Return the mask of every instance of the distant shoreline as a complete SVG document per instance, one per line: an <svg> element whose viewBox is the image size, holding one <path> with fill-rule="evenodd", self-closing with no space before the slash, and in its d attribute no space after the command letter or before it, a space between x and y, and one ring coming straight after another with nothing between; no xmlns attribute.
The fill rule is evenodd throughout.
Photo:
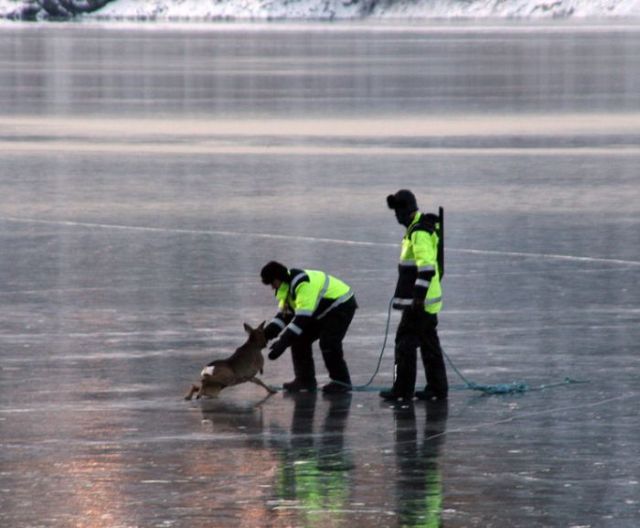
<svg viewBox="0 0 640 528"><path fill-rule="evenodd" d="M45 22L63 20L104 22L199 23L226 22L262 23L277 22L329 22L333 21L358 22L429 22L503 20L525 21L546 20L608 20L640 23L640 0L469 0L463 2L459 0L328 0L321 2L314 0L299 0L295 2L284 0L258 0L251 2L202 0L197 3L186 3L173 0L114 0L99 9L86 7L91 3L52 0L44 5L27 0L0 0L0 20ZM77 6L76 12L71 12L69 5Z"/></svg>

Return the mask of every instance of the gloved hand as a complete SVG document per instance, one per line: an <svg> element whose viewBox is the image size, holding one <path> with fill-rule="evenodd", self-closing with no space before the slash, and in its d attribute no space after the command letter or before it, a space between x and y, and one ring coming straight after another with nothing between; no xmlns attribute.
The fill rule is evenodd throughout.
<svg viewBox="0 0 640 528"><path fill-rule="evenodd" d="M280 340L274 342L270 347L270 351L267 357L271 360L275 360L283 354L287 347L287 345Z"/></svg>
<svg viewBox="0 0 640 528"><path fill-rule="evenodd" d="M276 325L276 324L271 323L265 327L264 332L265 337L267 341L271 341L271 340L276 338L280 332L281 328Z"/></svg>
<svg viewBox="0 0 640 528"><path fill-rule="evenodd" d="M424 312L425 308L424 299L414 298L412 302L411 308L415 313L419 314L423 312Z"/></svg>

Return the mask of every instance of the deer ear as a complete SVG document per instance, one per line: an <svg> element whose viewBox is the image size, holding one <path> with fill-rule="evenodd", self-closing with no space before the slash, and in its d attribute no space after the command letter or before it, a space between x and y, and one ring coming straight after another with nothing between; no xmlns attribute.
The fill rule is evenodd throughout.
<svg viewBox="0 0 640 528"><path fill-rule="evenodd" d="M259 327L257 327L261 330L265 330L264 329L266 322L267 321L262 321L264 322L260 323Z"/></svg>
<svg viewBox="0 0 640 528"><path fill-rule="evenodd" d="M247 323L243 323L244 328L246 332L250 334L253 330Z"/></svg>

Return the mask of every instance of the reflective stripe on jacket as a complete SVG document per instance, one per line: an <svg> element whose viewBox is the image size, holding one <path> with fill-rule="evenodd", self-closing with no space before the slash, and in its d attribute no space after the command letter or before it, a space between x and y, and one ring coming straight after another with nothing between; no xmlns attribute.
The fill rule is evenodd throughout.
<svg viewBox="0 0 640 528"><path fill-rule="evenodd" d="M277 325L284 332L283 337L290 338L301 335L312 319L322 319L332 310L353 298L354 294L350 287L339 279L321 271L312 270L290 269L290 283L282 283L276 292L280 311L269 324Z"/></svg>
<svg viewBox="0 0 640 528"><path fill-rule="evenodd" d="M424 300L425 310L430 313L438 313L442 306L442 296L438 263L438 251L437 216L430 214L425 214L418 212L403 237L399 265L399 275L392 306L397 309L403 309L412 305L414 299Z"/></svg>

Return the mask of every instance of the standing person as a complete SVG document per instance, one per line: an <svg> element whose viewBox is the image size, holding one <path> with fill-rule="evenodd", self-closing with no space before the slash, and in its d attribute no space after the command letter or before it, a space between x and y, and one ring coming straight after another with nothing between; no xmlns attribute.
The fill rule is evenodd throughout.
<svg viewBox="0 0 640 528"><path fill-rule="evenodd" d="M287 392L314 391L317 387L314 361L312 355L312 343L318 340L326 368L332 381L321 389L326 393L347 392L351 390L351 381L348 368L344 358L342 343L358 306L351 288L342 281L321 271L288 268L279 262L271 261L262 268L261 277L263 284L272 286L279 305L279 311L271 322L265 327L265 334L268 340L279 336L278 340L271 345L268 357L272 360L277 359L290 346L295 379L282 385Z"/></svg>
<svg viewBox="0 0 640 528"><path fill-rule="evenodd" d="M417 348L419 345L427 382L424 390L415 392L417 398L425 400L445 400L449 394L446 370L436 328L438 323L437 313L441 310L442 303L440 279L441 271L438 260L439 242L437 215L420 213L416 199L411 191L403 189L387 197L387 206L394 211L397 221L406 228L402 243L399 265L399 275L393 301L393 307L403 311L395 339L395 376L391 390L381 392L380 397L389 400L411 400L414 396L416 378Z"/></svg>

